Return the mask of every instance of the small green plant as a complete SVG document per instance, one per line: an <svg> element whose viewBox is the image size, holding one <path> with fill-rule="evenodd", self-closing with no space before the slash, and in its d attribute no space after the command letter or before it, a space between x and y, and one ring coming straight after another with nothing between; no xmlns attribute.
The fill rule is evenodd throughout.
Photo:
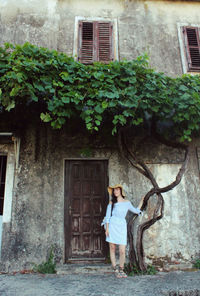
<svg viewBox="0 0 200 296"><path fill-rule="evenodd" d="M197 259L194 264L194 267L200 269L200 259Z"/></svg>
<svg viewBox="0 0 200 296"><path fill-rule="evenodd" d="M150 265L147 266L147 270L146 274L151 275L155 275L157 272L156 268L154 266Z"/></svg>
<svg viewBox="0 0 200 296"><path fill-rule="evenodd" d="M136 265L129 263L127 264L125 264L125 268L124 269L126 273L130 276L132 276L142 274L142 272L138 269Z"/></svg>
<svg viewBox="0 0 200 296"><path fill-rule="evenodd" d="M129 264L125 264L125 268L124 269L127 274L129 275L127 276L142 275L154 275L158 272L157 271L155 267L151 265L148 265L147 268L146 272L143 272L140 270L138 268L135 264L127 263Z"/></svg>
<svg viewBox="0 0 200 296"><path fill-rule="evenodd" d="M33 268L34 273L35 272L38 272L44 274L52 274L56 273L56 263L54 261L54 254L52 248L48 259L46 262L42 262L41 264L37 265L35 264Z"/></svg>

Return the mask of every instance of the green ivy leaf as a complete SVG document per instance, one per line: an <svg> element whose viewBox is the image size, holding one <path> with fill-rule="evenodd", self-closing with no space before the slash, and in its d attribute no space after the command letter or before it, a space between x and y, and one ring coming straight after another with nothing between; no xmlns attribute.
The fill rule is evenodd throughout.
<svg viewBox="0 0 200 296"><path fill-rule="evenodd" d="M50 113L41 113L40 117L42 121L46 122L50 122L52 119L50 115L48 114Z"/></svg>
<svg viewBox="0 0 200 296"><path fill-rule="evenodd" d="M96 112L101 114L102 112L103 114L104 110L100 105L98 105L94 108Z"/></svg>
<svg viewBox="0 0 200 296"><path fill-rule="evenodd" d="M70 98L66 96L67 97L61 97L62 102L65 103L70 103Z"/></svg>
<svg viewBox="0 0 200 296"><path fill-rule="evenodd" d="M13 87L10 93L11 98L12 96L16 96L18 93L20 89L20 87L19 86L15 86L14 89Z"/></svg>
<svg viewBox="0 0 200 296"><path fill-rule="evenodd" d="M15 101L12 101L7 105L6 110L9 111L15 107Z"/></svg>
<svg viewBox="0 0 200 296"><path fill-rule="evenodd" d="M108 102L107 101L103 101L102 104L102 108L105 109L108 107Z"/></svg>
<svg viewBox="0 0 200 296"><path fill-rule="evenodd" d="M98 126L100 126L101 122L99 120L95 120L95 124Z"/></svg>
<svg viewBox="0 0 200 296"><path fill-rule="evenodd" d="M183 91L184 92L188 90L188 88L184 85L180 85L179 90Z"/></svg>
<svg viewBox="0 0 200 296"><path fill-rule="evenodd" d="M88 116L85 118L85 122L88 123L92 121L92 117Z"/></svg>

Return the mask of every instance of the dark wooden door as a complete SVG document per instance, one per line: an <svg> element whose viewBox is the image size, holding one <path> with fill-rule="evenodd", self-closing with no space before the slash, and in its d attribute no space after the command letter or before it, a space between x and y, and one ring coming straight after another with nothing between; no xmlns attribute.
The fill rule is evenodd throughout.
<svg viewBox="0 0 200 296"><path fill-rule="evenodd" d="M80 259L87 258L105 258L107 251L105 241L105 235L103 229L100 225L105 213L106 207L108 202L107 189L106 191L107 183L107 161L79 160L67 160L65 164L65 232L66 260L74 258Z"/></svg>

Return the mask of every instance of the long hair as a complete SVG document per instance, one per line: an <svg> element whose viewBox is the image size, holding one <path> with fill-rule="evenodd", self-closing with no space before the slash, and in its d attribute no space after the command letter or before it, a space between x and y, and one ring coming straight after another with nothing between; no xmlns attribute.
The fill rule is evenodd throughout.
<svg viewBox="0 0 200 296"><path fill-rule="evenodd" d="M112 200L111 213L111 217L112 215L113 208L115 203L117 203L117 198L114 194L114 189L112 189L112 195L111 195L112 197L111 202ZM120 188L120 192L122 197L124 198L126 197L122 195L122 189L123 188L119 187Z"/></svg>

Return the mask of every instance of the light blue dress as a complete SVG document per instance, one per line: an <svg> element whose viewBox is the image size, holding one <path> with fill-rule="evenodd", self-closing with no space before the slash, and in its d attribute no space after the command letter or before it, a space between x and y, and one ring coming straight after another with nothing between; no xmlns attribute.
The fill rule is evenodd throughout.
<svg viewBox="0 0 200 296"><path fill-rule="evenodd" d="M141 210L137 208L134 208L130 201L126 201L122 202L119 202L115 203L113 208L112 215L111 217L111 207L112 205L110 204L107 206L106 215L104 222L109 224L109 236L106 237L106 241L112 243L120 245L126 245L127 243L127 225L125 217L126 217L127 213L129 210L134 213L137 214L141 214Z"/></svg>

